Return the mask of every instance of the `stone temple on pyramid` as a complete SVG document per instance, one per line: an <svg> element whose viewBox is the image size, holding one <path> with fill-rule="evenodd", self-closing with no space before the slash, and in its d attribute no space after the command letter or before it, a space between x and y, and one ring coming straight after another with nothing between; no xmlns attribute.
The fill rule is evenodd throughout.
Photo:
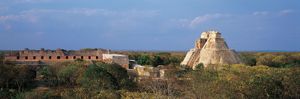
<svg viewBox="0 0 300 99"><path fill-rule="evenodd" d="M242 63L238 55L234 50L230 49L224 39L224 38L221 37L221 33L217 31L209 31L205 32L202 32L201 37L195 41L195 48L190 49L186 55L184 59L181 63L181 65L189 67L195 69L196 66L201 63L206 67L215 65L224 64L237 64Z"/></svg>

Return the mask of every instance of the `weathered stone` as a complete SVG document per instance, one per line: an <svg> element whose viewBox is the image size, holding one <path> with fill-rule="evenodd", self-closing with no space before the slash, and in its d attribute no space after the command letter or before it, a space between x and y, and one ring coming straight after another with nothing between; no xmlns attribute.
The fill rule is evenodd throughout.
<svg viewBox="0 0 300 99"><path fill-rule="evenodd" d="M236 64L241 63L241 61L239 57L234 50L230 49L224 40L221 36L221 33L216 31L209 31L207 32L203 32L201 36L195 43L195 48L192 48L187 54L185 58L181 63L181 65L184 65L192 68L195 69L195 65L196 66L201 63L206 67L211 65L214 64Z"/></svg>
<svg viewBox="0 0 300 99"><path fill-rule="evenodd" d="M122 66L128 70L129 60L127 55L113 54L106 54L104 53L109 53L109 51L104 49L92 49L72 50L65 50L61 49L51 50L47 50L43 49L39 50L32 50L26 49L21 51L20 51L17 53L13 53L5 55L4 59L5 61L9 61L21 64L25 64L36 65L53 63L57 62L72 61L80 59L82 60L89 61L100 61L108 63L116 63Z"/></svg>

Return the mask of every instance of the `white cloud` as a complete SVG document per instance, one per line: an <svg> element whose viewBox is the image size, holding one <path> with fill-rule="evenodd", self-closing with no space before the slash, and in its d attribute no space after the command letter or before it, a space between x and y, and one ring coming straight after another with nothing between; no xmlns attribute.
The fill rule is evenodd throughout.
<svg viewBox="0 0 300 99"><path fill-rule="evenodd" d="M53 0L14 0L15 2L20 3L33 3L44 2L48 2Z"/></svg>
<svg viewBox="0 0 300 99"><path fill-rule="evenodd" d="M211 20L216 19L227 17L230 17L232 15L226 14L214 13L216 14L207 14L200 16L194 18L194 19L190 21L189 25L190 27L194 27L200 24L202 24L206 22Z"/></svg>
<svg viewBox="0 0 300 99"><path fill-rule="evenodd" d="M252 15L257 16L264 16L269 15L269 12L265 11L256 11L255 13L254 11Z"/></svg>
<svg viewBox="0 0 300 99"><path fill-rule="evenodd" d="M131 10L123 12L117 12L121 14L119 15L130 17L154 17L159 15L159 12L157 11L152 10L142 11L137 10L133 9L135 10Z"/></svg>
<svg viewBox="0 0 300 99"><path fill-rule="evenodd" d="M181 27L189 27L190 21L192 20L186 19L178 19L177 21ZM175 21L173 20L172 20L173 22Z"/></svg>
<svg viewBox="0 0 300 99"><path fill-rule="evenodd" d="M74 9L63 9L59 10L55 9L35 9L24 11L21 13L34 14L49 14L53 13L66 14L77 14L81 15L90 16L98 14L103 15L110 15L114 14L114 12L103 9L97 9L81 8L78 8Z"/></svg>
<svg viewBox="0 0 300 99"><path fill-rule="evenodd" d="M2 28L5 30L10 30L14 27L11 25L11 21L20 21L34 23L38 22L38 18L36 16L28 15L20 14L22 15L6 15L0 16L0 25L4 26Z"/></svg>
<svg viewBox="0 0 300 99"><path fill-rule="evenodd" d="M167 22L171 23L173 23L168 25L172 25L176 27L180 26L181 27L189 28L193 28L201 24L205 24L214 20L217 20L227 18L231 18L232 20L232 17L243 18L247 18L251 17L256 16L266 17L279 15L281 16L288 15L295 12L295 10L287 9L288 10L274 11L256 11L252 13L248 14L226 14L222 13L206 14L199 16L196 17L191 19L192 18L190 18L172 19Z"/></svg>
<svg viewBox="0 0 300 99"><path fill-rule="evenodd" d="M5 16L0 16L0 21L5 21L19 18L19 16L13 15L3 15Z"/></svg>
<svg viewBox="0 0 300 99"><path fill-rule="evenodd" d="M105 12L105 10L99 9L91 9L84 8L80 9L64 9L60 10L54 9L34 9L23 11L20 13L27 14L51 14L55 13L60 14L78 14L82 15L89 16L99 13L103 11Z"/></svg>
<svg viewBox="0 0 300 99"><path fill-rule="evenodd" d="M158 15L158 11L149 10L149 11L132 10L124 11L115 11L103 9L99 9L83 8L76 8L72 9L33 9L21 12L21 13L28 14L48 14L52 13L67 14L75 14L87 16L99 15L102 16L115 16L138 17L151 17L156 16Z"/></svg>
<svg viewBox="0 0 300 99"><path fill-rule="evenodd" d="M4 15L0 16L0 22L4 22L4 24L9 24L10 21L23 21L27 22L34 23L41 21L43 21L38 19L42 19L45 17L52 17L68 15L73 15L71 14L89 17L91 16L102 17L106 17L110 19L107 21L111 23L109 24L119 24L117 23L128 24L135 23L139 21L143 20L143 18L155 17L156 16L159 14L158 11L148 10L150 11L135 10L119 11L115 11L103 9L99 9L81 8L76 8L72 9L33 9L19 12L18 14Z"/></svg>
<svg viewBox="0 0 300 99"><path fill-rule="evenodd" d="M33 15L27 14L20 14L18 15L6 15L0 16L0 21L27 21L32 23L36 23L38 21L38 17Z"/></svg>
<svg viewBox="0 0 300 99"><path fill-rule="evenodd" d="M271 15L275 16L273 15L285 16L295 12L295 11L290 9L286 9L284 10L272 12L264 11L257 11L252 13L252 15L257 16L273 16Z"/></svg>
<svg viewBox="0 0 300 99"><path fill-rule="evenodd" d="M11 15L0 16L0 21L8 21L1 24L11 24L11 21L21 21L19 22L26 20L33 23L36 22L47 24L50 21L46 21L49 19L58 21L62 20L67 21L81 20L77 18L88 19L89 21L89 18L94 19L98 19L96 18L100 19L94 21L104 20L101 23L100 27L104 26L107 28L113 28L111 29L115 31L122 30L131 30L135 29L140 26L143 26L149 23L145 23L145 22L148 18L152 18L158 16L160 12L153 10L136 10L136 9L121 11L110 10L104 9L82 8L73 8L69 9L36 9L26 10L22 11L17 14ZM70 16L74 16L74 18L69 18ZM71 23L69 24L73 24L75 23Z"/></svg>
<svg viewBox="0 0 300 99"><path fill-rule="evenodd" d="M193 19L189 18L173 19L171 19L167 22L171 23L168 25L172 25L178 27L193 28L201 24L205 24L206 23L214 20L226 18L234 16L230 14L214 13L216 14L206 14L192 18Z"/></svg>
<svg viewBox="0 0 300 99"><path fill-rule="evenodd" d="M94 9L83 8L79 9L72 9L63 11L66 13L73 14L79 14L87 16L97 15L95 14L107 15L112 14L112 12L107 10L101 9Z"/></svg>
<svg viewBox="0 0 300 99"><path fill-rule="evenodd" d="M294 11L290 9L285 9L287 10L283 10L279 11L278 15L279 14L281 16L289 15L290 14L294 12Z"/></svg>

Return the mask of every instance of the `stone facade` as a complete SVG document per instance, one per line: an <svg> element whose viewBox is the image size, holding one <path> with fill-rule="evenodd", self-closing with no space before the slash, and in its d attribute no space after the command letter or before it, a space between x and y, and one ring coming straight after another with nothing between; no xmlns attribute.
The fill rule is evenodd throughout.
<svg viewBox="0 0 300 99"><path fill-rule="evenodd" d="M160 77L160 69L156 67L152 67L142 66L137 66L134 68L136 71L138 76L143 77L150 77L155 78Z"/></svg>
<svg viewBox="0 0 300 99"><path fill-rule="evenodd" d="M80 59L88 61L100 61L112 63L113 62L119 64L125 68L128 69L129 61L128 62L128 57L125 55L114 54L111 56L115 56L112 58L103 58L103 54L110 55L112 54L106 54L109 51L102 49L93 49L73 50L65 50L61 49L51 50L47 50L43 49L39 50L32 50L26 49L21 51L20 51L17 53L10 53L5 55L5 61L10 61L23 64L38 63L43 64L41 63L46 64L55 62L72 61ZM123 56L121 57L115 57L116 55L119 56Z"/></svg>
<svg viewBox="0 0 300 99"><path fill-rule="evenodd" d="M200 38L195 42L195 47L191 49L190 50L187 54L183 61L182 60L181 65L184 65L192 68L195 69L195 65L196 66L201 63L206 67L210 65L219 64L236 64L241 63L241 61L239 57L234 50L229 49L228 45L227 44L223 38L221 37L221 33L217 31L208 31L202 33Z"/></svg>
<svg viewBox="0 0 300 99"><path fill-rule="evenodd" d="M113 54L103 54L103 60L107 62L116 63L122 65L124 68L129 69L129 59L127 55Z"/></svg>
<svg viewBox="0 0 300 99"><path fill-rule="evenodd" d="M135 74L137 78L138 77L140 78L138 79L150 78L159 79L163 79L169 75L167 74L171 74L169 73L173 72L177 70L172 66L166 66L160 65L156 67L151 67L138 65L133 68L135 69L130 69L133 71L129 71Z"/></svg>

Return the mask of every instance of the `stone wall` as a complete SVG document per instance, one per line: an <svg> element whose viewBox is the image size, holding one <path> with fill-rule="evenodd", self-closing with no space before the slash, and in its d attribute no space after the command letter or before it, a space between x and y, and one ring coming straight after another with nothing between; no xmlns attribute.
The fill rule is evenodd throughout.
<svg viewBox="0 0 300 99"><path fill-rule="evenodd" d="M103 60L109 60L111 62L119 64L123 66L124 68L129 69L129 59L127 55L113 54L103 54Z"/></svg>
<svg viewBox="0 0 300 99"><path fill-rule="evenodd" d="M26 64L32 62L48 63L59 62L68 61L72 61L80 59L87 61L101 61L111 63L115 63L119 64L128 70L129 60L127 55L122 55L108 54L111 55L111 58L104 58L103 56L106 51L102 50L95 49L93 50L84 50L72 51L68 51L60 49L54 50L43 50L45 49L37 50L32 50L26 49L24 50L18 52L20 53L14 54L10 54L6 55L4 60L7 61L14 61L17 63L22 63Z"/></svg>

